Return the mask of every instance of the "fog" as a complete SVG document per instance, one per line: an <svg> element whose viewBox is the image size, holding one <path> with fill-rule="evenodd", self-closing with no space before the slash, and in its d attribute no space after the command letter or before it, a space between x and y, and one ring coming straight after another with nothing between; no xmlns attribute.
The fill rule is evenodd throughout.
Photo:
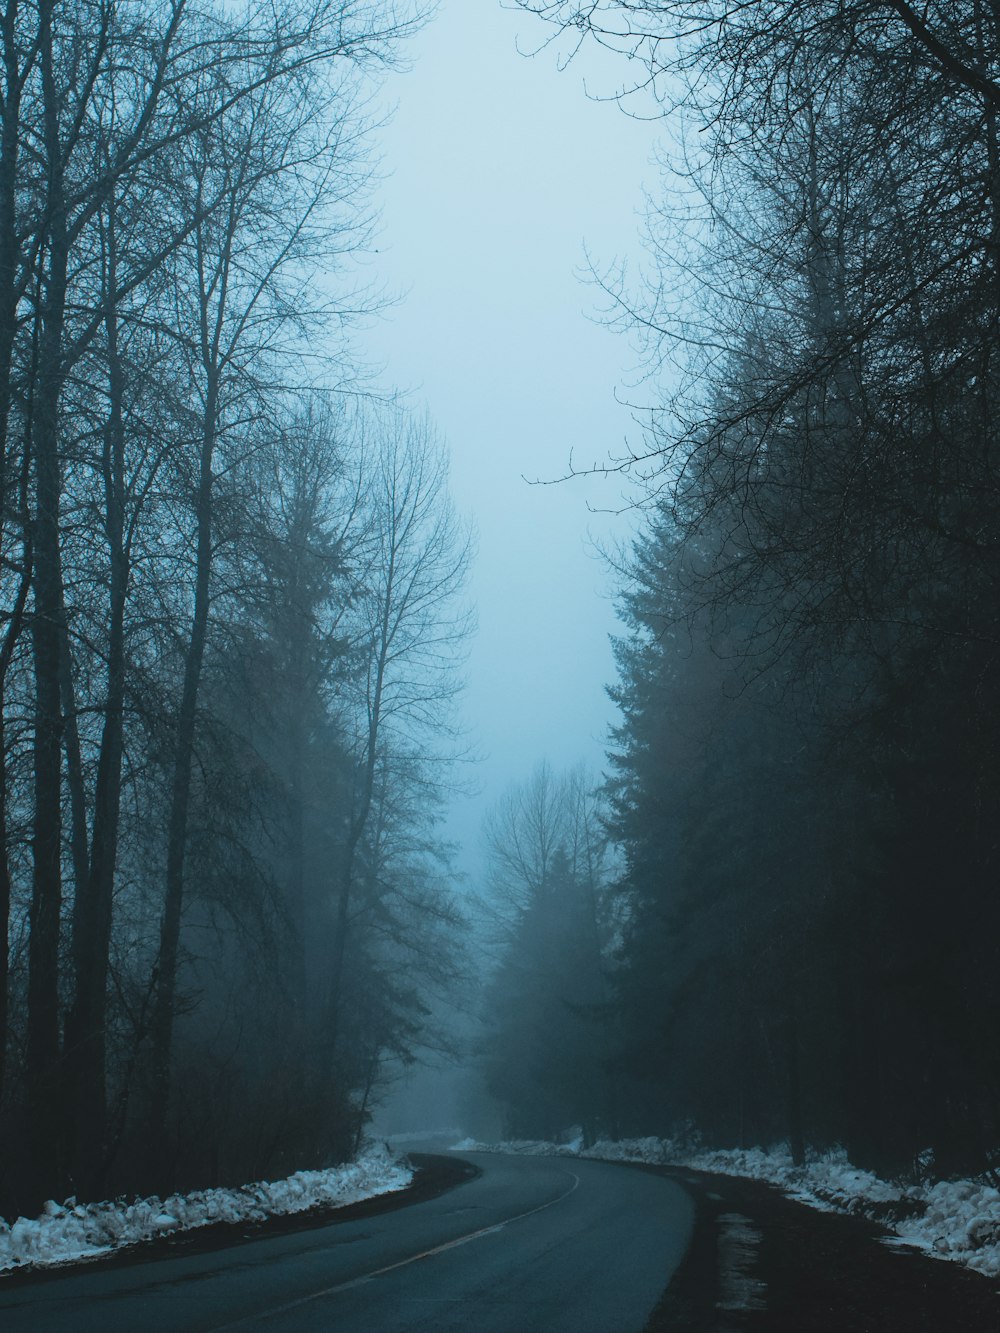
<svg viewBox="0 0 1000 1333"><path fill-rule="evenodd" d="M698 0L449 0L423 16L419 0L237 0L92 6L10 6L0 199L0 1216L36 1213L48 1200L193 1190L334 1167L359 1157L372 1130L454 1128L536 1142L659 1139L658 1155L785 1144L790 1162L831 1151L874 1173L927 1181L997 1170L1000 1131L997 843L1000 820L1000 546L996 439L1000 338L998 14L971 0L929 0L926 21L871 0L707 7ZM627 273L611 326L594 273ZM614 93L644 79L649 119L625 114ZM633 448L645 459L632 476L612 466Z"/></svg>
<svg viewBox="0 0 1000 1333"><path fill-rule="evenodd" d="M720 1144L784 1138L797 1162L811 1143L844 1142L852 1161L891 1170L932 1141L935 1159L966 1170L977 1162L976 1132L994 1144L999 1120L974 1087L985 1052L983 1014L996 1011L995 964L966 927L995 917L979 884L992 855L971 810L996 807L996 777L972 777L996 725L994 559L986 556L991 408L968 395L997 353L985 331L962 353L965 303L978 309L982 277L965 272L930 181L958 178L962 226L986 236L991 223L955 147L964 132L927 75L858 55L838 29L796 38L735 23L720 49L692 6L600 5L595 21L651 35L639 48L670 77L684 64L670 34L685 23L706 83L691 95L694 131L676 176L650 165L659 132L679 124L629 119L607 95L644 68L585 42L582 57L560 69L566 35L524 60L554 30L484 2L447 5L414 46L414 72L392 83L399 111L385 134L385 273L410 293L376 337L396 380L415 385L451 441L455 493L480 524L481 550L472 583L482 619L470 662L466 718L483 751L480 798L453 808L465 868L503 920L471 1063L498 1100L506 1132L542 1139L562 1131L691 1126ZM624 256L636 272L643 182L662 211L649 225L662 286L635 298L625 326L675 329L686 398L678 417L654 420L652 440L676 465L668 504L641 522L585 512L624 503L621 478L531 488L522 482L613 456L640 434L614 393L642 398L663 383L637 384L634 344L587 321L601 295L577 281L586 245L599 269ZM603 688L616 679L631 709L620 758L628 796L610 823L627 868L622 882L575 859L577 845L539 795L537 760L548 759L555 787L579 757L600 771L612 709ZM604 570L587 555L586 535L619 537L639 529L641 558L622 582L630 648L616 669L607 642L615 626ZM514 810L505 845L476 843L483 811ZM610 1029L598 1019L582 1034L568 1015L588 1008L623 1025L596 1067L592 1063ZM594 958L577 912L592 890L601 947ZM702 201L689 226L670 192L694 181ZM548 820L548 847L567 851L566 863L522 854ZM887 20L884 51L920 47L921 38ZM945 919L935 905L942 884L957 885L963 908ZM409 1091L412 1111L432 1120L427 1077ZM939 1008L966 968L962 1001L942 1028ZM933 320L933 336L885 313L903 308ZM914 141L913 96L937 138ZM910 338L921 342L922 371L905 361ZM944 1109L959 1083L969 1110ZM979 1033L966 1066L961 1033ZM942 428L941 392L956 413ZM874 1072L890 1066L893 1091Z"/></svg>
<svg viewBox="0 0 1000 1333"><path fill-rule="evenodd" d="M631 515L616 516L630 497L622 477L590 478L557 485L530 485L563 477L573 462L582 469L620 452L634 424L615 394L633 380L638 360L628 342L596 321L603 295L585 281L588 250L597 267L639 258L639 213L657 136L657 124L628 118L607 98L623 77L614 59L587 52L561 72L558 45L525 57L547 34L537 21L486 0L448 0L407 51L411 69L386 86L393 117L379 137L385 179L378 192L383 224L373 271L403 298L367 335L366 346L391 379L426 406L449 442L455 502L475 521L480 542L470 585L480 624L471 646L464 714L479 761L472 775L480 794L454 803L449 824L467 874L479 873L479 827L484 810L510 782L523 778L542 757L560 767L582 761L599 772L613 709L604 691L613 676L611 580L594 547L630 532Z"/></svg>

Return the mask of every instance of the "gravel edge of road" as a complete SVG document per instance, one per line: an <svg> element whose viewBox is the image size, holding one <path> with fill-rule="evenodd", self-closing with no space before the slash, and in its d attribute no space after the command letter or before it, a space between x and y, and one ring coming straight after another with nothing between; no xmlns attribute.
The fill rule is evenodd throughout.
<svg viewBox="0 0 1000 1333"><path fill-rule="evenodd" d="M481 1169L463 1158L412 1152L405 1155L415 1169L414 1179L406 1188L377 1195L358 1202L341 1206L321 1206L293 1214L278 1215L256 1222L219 1223L177 1232L125 1247L111 1254L84 1258L63 1264L20 1268L0 1273L0 1290L52 1281L89 1271L129 1267L136 1264L230 1248L252 1241L342 1223L391 1211L434 1198L480 1175Z"/></svg>

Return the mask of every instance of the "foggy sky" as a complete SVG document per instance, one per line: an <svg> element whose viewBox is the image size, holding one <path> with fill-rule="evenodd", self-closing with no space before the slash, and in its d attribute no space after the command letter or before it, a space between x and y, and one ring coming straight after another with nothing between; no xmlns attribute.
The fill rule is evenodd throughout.
<svg viewBox="0 0 1000 1333"><path fill-rule="evenodd" d="M619 478L530 487L522 478L553 478L565 473L571 450L579 466L603 460L636 431L627 410L615 402L615 386L634 379L636 357L626 339L591 321L601 294L579 280L588 252L602 265L618 257L637 258L643 181L652 180L655 125L627 118L614 103L589 101L584 86L610 94L624 73L618 62L591 57L561 71L553 47L527 60L517 51L537 47L547 30L529 15L502 10L498 0L444 0L434 21L407 50L413 68L390 79L386 95L397 111L377 140L387 178L378 193L383 223L377 259L378 278L406 296L368 335L366 352L386 365L387 380L413 392L414 404L427 408L451 447L453 493L460 510L474 519L480 542L470 590L478 607L479 631L472 647L464 709L472 740L484 758L474 773L481 795L456 804L448 830L466 846L462 865L474 869L481 814L510 781L524 778L541 757L560 767L583 760L599 771L613 709L604 692L614 673L608 637L614 626L609 576L589 545L627 531L632 520L587 510L621 508L624 486Z"/></svg>

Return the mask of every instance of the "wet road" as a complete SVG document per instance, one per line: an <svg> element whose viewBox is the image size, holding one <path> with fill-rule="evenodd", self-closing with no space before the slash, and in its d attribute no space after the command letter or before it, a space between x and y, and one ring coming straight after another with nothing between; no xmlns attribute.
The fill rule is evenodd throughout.
<svg viewBox="0 0 1000 1333"><path fill-rule="evenodd" d="M688 1246L694 1211L688 1196L669 1179L612 1164L567 1159L467 1154L483 1174L436 1198L371 1217L259 1240L209 1253L60 1276L36 1285L0 1290L0 1330L9 1333L218 1333L229 1329L337 1333L537 1333L639 1333Z"/></svg>

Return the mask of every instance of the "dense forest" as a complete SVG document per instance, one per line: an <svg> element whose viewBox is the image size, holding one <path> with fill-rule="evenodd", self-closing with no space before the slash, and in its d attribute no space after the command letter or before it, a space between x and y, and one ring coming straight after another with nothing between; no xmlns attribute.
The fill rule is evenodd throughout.
<svg viewBox="0 0 1000 1333"><path fill-rule="evenodd" d="M692 1134L717 1147L786 1141L800 1163L808 1147L844 1143L853 1162L884 1172L995 1169L1000 1138L1000 619L1000 520L997 424L1000 350L1000 6L990 0L933 0L921 6L879 0L519 2L579 42L594 40L618 52L630 81L625 110L655 98L674 139L648 213L648 280L638 292L615 273L600 278L612 320L639 340L647 358L649 401L636 403L644 434L629 456L608 462L639 483L642 530L617 565L622 625L613 695L622 713L611 744L601 827L622 860L602 882L598 970L580 958L580 923L594 892L563 832L520 907L499 975L525 969L549 990L545 1078L555 1080L569 1043L597 1054L619 1095L606 1104L594 1079L576 1091L561 1079L557 1115L540 1079L510 1079L510 1041L538 1042L538 1010L522 981L508 983L486 1075L504 1103L510 1133L545 1137L557 1121L605 1133ZM558 947L539 970L523 935L557 896L564 904ZM492 850L507 901L514 885L502 836Z"/></svg>
<svg viewBox="0 0 1000 1333"><path fill-rule="evenodd" d="M794 1159L833 1143L881 1174L1000 1170L1000 506L995 415L1000 377L1000 0L516 0L567 57L591 42L617 53L623 110L663 116L663 171L647 202L645 276L595 273L609 318L645 357L630 453L607 457L638 517L634 540L611 558L619 598L615 725L603 778L541 766L507 791L486 819L484 881L464 897L441 827L465 744L455 709L471 622L465 591L472 538L449 500L447 456L431 422L373 384L351 342L355 324L380 306L360 263L372 247L376 90L423 19L405 0L0 0L0 1217L56 1199L234 1183L346 1160L358 1147L391 1071L475 1028L470 1062L511 1137L664 1135L722 1147L787 1141Z"/></svg>
<svg viewBox="0 0 1000 1333"><path fill-rule="evenodd" d="M448 501L446 457L430 423L366 392L351 359L351 322L376 304L353 261L371 245L371 91L418 21L406 6L356 0L193 6L181 0L5 0L0 147L0 578L3 606L0 628L0 1211L12 1217L47 1198L237 1182L341 1159L355 1148L385 1058L408 1059L436 995L451 982L462 924L437 827L455 738L452 705L468 622L462 591L470 540Z"/></svg>

